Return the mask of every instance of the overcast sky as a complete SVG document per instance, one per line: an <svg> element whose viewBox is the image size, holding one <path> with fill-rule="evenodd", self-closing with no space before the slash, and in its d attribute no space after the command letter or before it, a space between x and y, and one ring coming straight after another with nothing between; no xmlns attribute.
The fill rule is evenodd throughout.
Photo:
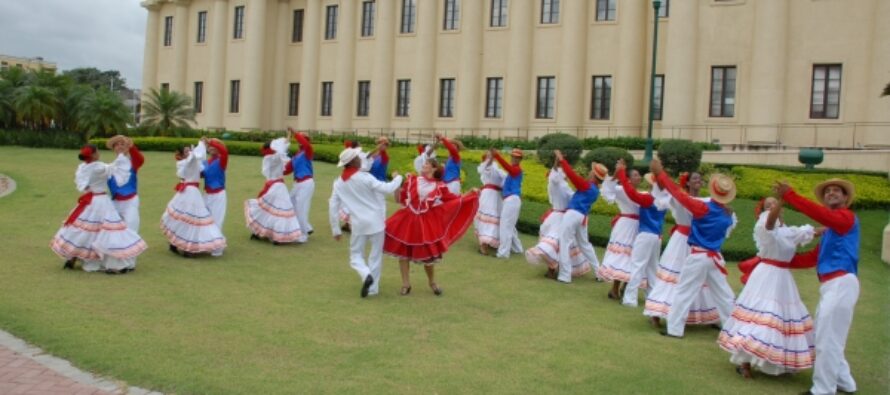
<svg viewBox="0 0 890 395"><path fill-rule="evenodd" d="M0 0L0 54L24 57L42 56L45 60L57 63L60 71L80 67L95 67L101 70L115 69L120 71L130 88L141 88L141 78L145 28L147 11L139 5L140 0Z"/></svg>

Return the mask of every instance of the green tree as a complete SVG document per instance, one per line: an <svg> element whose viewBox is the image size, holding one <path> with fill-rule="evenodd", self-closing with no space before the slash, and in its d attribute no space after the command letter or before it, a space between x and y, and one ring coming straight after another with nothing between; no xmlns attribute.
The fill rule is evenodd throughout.
<svg viewBox="0 0 890 395"><path fill-rule="evenodd" d="M69 70L63 72L63 75L72 79L75 83L88 85L95 90L102 88L107 88L116 91L127 90L126 84L126 80L122 78L119 71L115 70L100 71L99 69L92 67L88 68L77 68Z"/></svg>
<svg viewBox="0 0 890 395"><path fill-rule="evenodd" d="M120 131L124 130L131 119L129 110L118 95L105 88L103 88L85 95L79 110L77 120L77 125L85 131L85 140L89 138L92 134L101 133L107 135L115 131Z"/></svg>
<svg viewBox="0 0 890 395"><path fill-rule="evenodd" d="M153 88L148 93L142 103L142 125L152 129L163 131L168 131L174 128L191 128L190 123L195 122L195 116L191 98L179 92L164 90L159 91Z"/></svg>
<svg viewBox="0 0 890 395"><path fill-rule="evenodd" d="M32 129L44 129L48 128L56 113L58 101L54 91L49 88L33 85L28 85L16 89L13 100L13 105L16 113L17 121L23 123Z"/></svg>

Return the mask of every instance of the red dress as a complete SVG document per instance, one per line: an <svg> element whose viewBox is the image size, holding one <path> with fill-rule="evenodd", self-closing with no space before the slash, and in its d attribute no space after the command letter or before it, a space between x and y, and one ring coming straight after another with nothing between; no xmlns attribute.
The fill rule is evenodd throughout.
<svg viewBox="0 0 890 395"><path fill-rule="evenodd" d="M444 183L431 179L409 175L399 197L399 201L404 207L387 219L385 232L384 251L388 254L401 259L406 259L420 263L432 263L440 259L450 246L464 234L474 219L478 206L478 193L472 192L462 195L452 194Z"/></svg>

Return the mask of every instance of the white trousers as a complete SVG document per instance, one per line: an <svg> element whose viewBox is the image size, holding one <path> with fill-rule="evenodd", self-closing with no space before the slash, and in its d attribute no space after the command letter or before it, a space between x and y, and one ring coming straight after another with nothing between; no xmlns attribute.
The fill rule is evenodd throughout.
<svg viewBox="0 0 890 395"><path fill-rule="evenodd" d="M559 253L558 264L559 270L557 279L562 282L569 283L572 279L572 273L571 250L569 246L574 243L578 247L580 251L591 264L594 271L598 268L598 260L593 247L589 240L588 230L584 223L585 216L577 211L573 210L567 210L563 215L559 227Z"/></svg>
<svg viewBox="0 0 890 395"><path fill-rule="evenodd" d="M214 220L214 222L218 227L221 233L223 232L223 226L226 214L227 198L226 189L213 194L204 194L204 201ZM212 251L211 255L216 256L221 256L224 250L220 249Z"/></svg>
<svg viewBox="0 0 890 395"><path fill-rule="evenodd" d="M139 206L139 197L138 195L128 200L119 201L117 200L112 200L112 203L116 210L123 219L127 226L127 228L138 234L140 225Z"/></svg>
<svg viewBox="0 0 890 395"><path fill-rule="evenodd" d="M311 207L312 198L315 190L315 183L314 179L308 179L302 182L294 182L293 188L290 192L290 197L296 211L298 220L300 224L301 229L308 234L308 233L313 231L313 228L309 221L309 215Z"/></svg>
<svg viewBox="0 0 890 395"><path fill-rule="evenodd" d="M385 232L382 231L377 233L368 235L358 235L354 233L350 233L350 265L359 275L362 281L370 274L375 279L369 290L369 295L376 295L379 291L379 284L381 276ZM370 250L367 261L364 256L365 247L370 242Z"/></svg>
<svg viewBox="0 0 890 395"><path fill-rule="evenodd" d="M521 253L524 251L516 229L516 223L518 222L521 206L521 199L515 194L504 199L502 207L499 228L499 236L500 244L497 251L497 257L502 258L509 258L511 251L515 253Z"/></svg>
<svg viewBox="0 0 890 395"><path fill-rule="evenodd" d="M449 191L455 194L461 194L461 184L460 179L458 179L450 182L446 184L446 188L447 187Z"/></svg>
<svg viewBox="0 0 890 395"><path fill-rule="evenodd" d="M631 277L626 287L622 303L627 306L637 307L638 303L638 290L641 284L643 278L647 278L650 290L654 287L659 259L661 243L659 236L648 232L639 232L633 244L633 249L631 257Z"/></svg>
<svg viewBox="0 0 890 395"><path fill-rule="evenodd" d="M815 348L816 356L813 375L813 385L810 390L814 395L833 394L837 391L852 392L856 391L857 386L851 374L849 365L845 359L844 350L859 294L860 286L858 278L852 274L847 274L822 284L820 288L820 300L817 307L814 325L815 331Z"/></svg>
<svg viewBox="0 0 890 395"><path fill-rule="evenodd" d="M707 284L712 293L722 325L730 318L734 305L734 294L727 281L725 276L715 265L714 261L704 253L697 253L688 255L682 268L675 292L675 299L667 318L667 333L674 336L683 336L685 329L685 325L691 305L700 292L703 284Z"/></svg>

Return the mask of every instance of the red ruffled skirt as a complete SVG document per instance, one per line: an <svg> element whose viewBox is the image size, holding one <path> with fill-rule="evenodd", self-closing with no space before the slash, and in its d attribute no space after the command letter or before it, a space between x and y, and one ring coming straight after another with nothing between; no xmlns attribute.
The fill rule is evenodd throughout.
<svg viewBox="0 0 890 395"><path fill-rule="evenodd" d="M449 247L464 234L472 223L478 208L478 193L469 193L458 199L454 199L432 208L421 214L414 213L411 209L406 207L399 210L386 220L384 252L399 259L406 259L415 262L428 264L440 260Z"/></svg>

